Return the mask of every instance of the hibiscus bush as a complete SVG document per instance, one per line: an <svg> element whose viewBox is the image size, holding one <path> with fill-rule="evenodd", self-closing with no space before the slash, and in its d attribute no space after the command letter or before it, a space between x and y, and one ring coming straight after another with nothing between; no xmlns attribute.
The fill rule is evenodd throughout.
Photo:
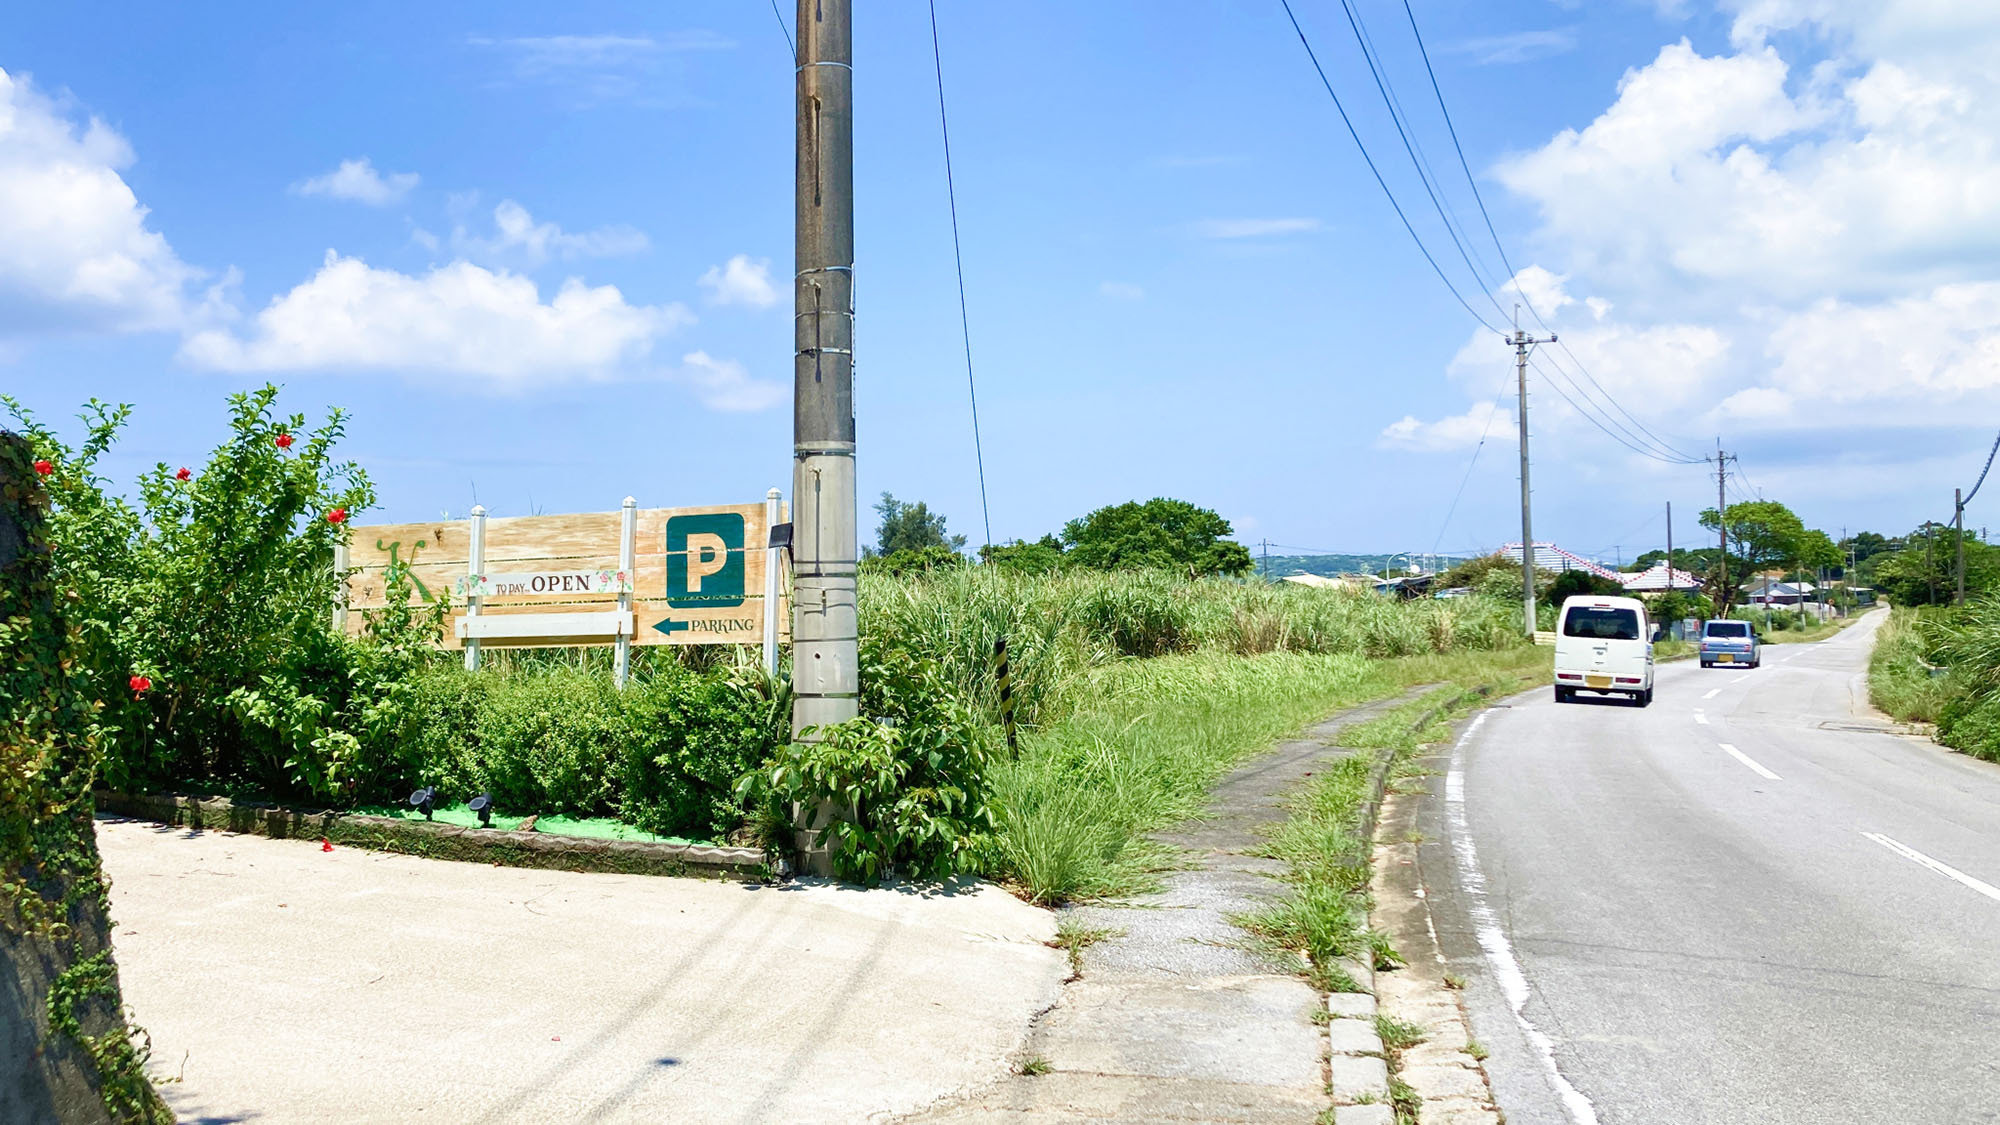
<svg viewBox="0 0 2000 1125"><path fill-rule="evenodd" d="M91 401L82 412L84 439L69 445L12 398L0 398L48 471L42 475L53 502L49 531L57 587L64 590L80 634L78 675L90 697L107 702L99 714L106 780L115 786L161 785L194 780L330 798L351 787L361 738L371 723L386 724L395 681L412 658L412 622L392 621L357 643L332 632L332 552L349 515L371 506L375 494L362 470L333 456L346 419L337 409L312 428L303 414L277 415L278 387L231 395L229 436L197 465L158 464L138 477L133 501L110 487L97 468L129 417L129 408Z"/></svg>

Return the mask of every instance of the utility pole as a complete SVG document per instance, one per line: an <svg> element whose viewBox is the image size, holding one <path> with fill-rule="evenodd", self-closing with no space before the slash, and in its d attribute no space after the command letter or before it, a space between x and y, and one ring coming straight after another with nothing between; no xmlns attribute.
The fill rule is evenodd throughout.
<svg viewBox="0 0 2000 1125"><path fill-rule="evenodd" d="M1936 578L1934 559L1934 546L1933 521L1927 520L1924 525L1926 545L1925 567L1929 593L1928 604L1937 605Z"/></svg>
<svg viewBox="0 0 2000 1125"><path fill-rule="evenodd" d="M1267 538L1260 541L1262 556L1260 575L1267 583L1270 578L1268 560L1269 541Z"/></svg>
<svg viewBox="0 0 2000 1125"><path fill-rule="evenodd" d="M1535 547L1532 533L1528 407L1526 384L1527 362L1531 346L1556 341L1554 333L1544 339L1537 339L1526 335L1519 327L1517 305L1515 330L1511 342L1516 352L1517 370L1522 542L1523 591L1525 632L1532 639L1537 626L1535 586Z"/></svg>
<svg viewBox="0 0 2000 1125"><path fill-rule="evenodd" d="M1720 552L1718 561L1720 578L1719 585L1719 603L1716 609L1716 617L1727 617L1732 594L1728 574L1726 502L1726 486L1727 464L1731 457L1723 452L1718 438L1717 453L1715 458L1718 468L1718 521Z"/></svg>
<svg viewBox="0 0 2000 1125"><path fill-rule="evenodd" d="M1672 510L1671 501L1667 501L1665 506L1666 528L1667 572L1667 587L1669 592L1674 591L1674 578L1675 566L1674 562Z"/></svg>
<svg viewBox="0 0 2000 1125"><path fill-rule="evenodd" d="M795 215L795 375L793 533L793 734L855 718L859 691L856 594L858 551L853 394L853 221L851 0L800 0L797 9ZM802 810L809 819L829 815L828 810Z"/></svg>
<svg viewBox="0 0 2000 1125"><path fill-rule="evenodd" d="M1954 489L1955 534L1956 554L1954 567L1955 581L1955 605L1963 606L1965 602L1965 568L1963 515L1964 503L1961 489Z"/></svg>

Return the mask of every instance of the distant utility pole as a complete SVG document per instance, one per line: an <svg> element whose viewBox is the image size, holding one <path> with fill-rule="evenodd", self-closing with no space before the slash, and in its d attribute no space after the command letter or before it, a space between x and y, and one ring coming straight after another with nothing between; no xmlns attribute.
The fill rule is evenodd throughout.
<svg viewBox="0 0 2000 1125"><path fill-rule="evenodd" d="M1924 525L1926 554L1925 565L1929 594L1928 604L1936 605L1937 601L1935 563L1934 565L1934 546L1933 521L1927 520Z"/></svg>
<svg viewBox="0 0 2000 1125"><path fill-rule="evenodd" d="M1530 348L1534 345L1557 341L1553 333L1545 339L1536 339L1525 334L1519 327L1517 305L1515 330L1511 342L1516 352L1517 370L1522 542L1524 618L1525 632L1531 639L1536 631L1537 623L1535 586L1535 547L1532 535L1528 406L1526 386L1526 371Z"/></svg>
<svg viewBox="0 0 2000 1125"><path fill-rule="evenodd" d="M1718 563L1719 567L1719 603L1716 609L1716 617L1726 617L1732 600L1728 574L1727 545L1726 492L1727 463L1734 458L1723 452L1718 438L1715 460L1718 467L1718 522L1720 550Z"/></svg>
<svg viewBox="0 0 2000 1125"><path fill-rule="evenodd" d="M1674 587L1674 563L1672 510L1671 501L1667 501L1665 507L1666 526L1667 576L1668 590L1672 591Z"/></svg>
<svg viewBox="0 0 2000 1125"><path fill-rule="evenodd" d="M853 286L852 50L850 0L798 0L797 13L795 218L795 375L793 533L793 734L846 721L858 713L857 589L858 541L855 478L855 425L852 394Z"/></svg>
<svg viewBox="0 0 2000 1125"><path fill-rule="evenodd" d="M1962 606L1965 601L1965 568L1963 515L1964 503L1961 489L1954 489L1954 512L1956 555L1954 568L1955 578L1955 605Z"/></svg>
<svg viewBox="0 0 2000 1125"><path fill-rule="evenodd" d="M1270 577L1269 566L1269 542L1267 538L1260 541L1262 552L1262 561L1259 575L1268 583Z"/></svg>

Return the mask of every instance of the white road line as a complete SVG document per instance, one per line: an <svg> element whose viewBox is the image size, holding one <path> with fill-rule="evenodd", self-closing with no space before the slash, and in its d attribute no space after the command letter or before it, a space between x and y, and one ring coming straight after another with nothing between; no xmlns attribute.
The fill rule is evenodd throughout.
<svg viewBox="0 0 2000 1125"><path fill-rule="evenodd" d="M1446 798L1454 852L1478 941L1518 1025L1535 1048L1574 1125L1599 1125L1592 1103L1566 1079L1556 1062L1553 1041L1522 1014L1530 995L1530 987L1508 939L1486 897L1484 876L1480 869L1465 809L1463 749L1491 712L1481 712L1454 745L1446 781Z"/></svg>
<svg viewBox="0 0 2000 1125"><path fill-rule="evenodd" d="M1699 710L1694 711L1694 720L1697 724L1708 725L1709 721L1705 714Z"/></svg>
<svg viewBox="0 0 2000 1125"><path fill-rule="evenodd" d="M1732 745L1726 744L1719 744L1720 748L1735 758L1754 772L1769 780L1782 780L1779 776L1766 768L1740 751Z"/></svg>
<svg viewBox="0 0 2000 1125"><path fill-rule="evenodd" d="M1955 869L1882 834L1863 832L1863 836L1916 863L1955 881L1995 901L2000 901L2000 889Z"/></svg>
<svg viewBox="0 0 2000 1125"><path fill-rule="evenodd" d="M1731 681L1732 684L1744 682L1745 680L1749 679L1749 674L1747 673L1737 677Z"/></svg>
<svg viewBox="0 0 2000 1125"><path fill-rule="evenodd" d="M1702 698L1707 699L1713 698L1719 694L1721 688L1714 688L1705 693Z"/></svg>

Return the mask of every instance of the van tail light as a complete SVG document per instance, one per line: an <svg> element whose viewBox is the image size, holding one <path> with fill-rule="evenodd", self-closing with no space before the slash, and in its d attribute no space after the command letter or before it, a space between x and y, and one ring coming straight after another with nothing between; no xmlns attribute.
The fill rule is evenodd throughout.
<svg viewBox="0 0 2000 1125"><path fill-rule="evenodd" d="M1557 673L1556 678L1562 680L1583 680L1582 674L1574 673Z"/></svg>
<svg viewBox="0 0 2000 1125"><path fill-rule="evenodd" d="M1643 681L1638 677L1616 677L1615 682L1623 684L1637 684Z"/></svg>

